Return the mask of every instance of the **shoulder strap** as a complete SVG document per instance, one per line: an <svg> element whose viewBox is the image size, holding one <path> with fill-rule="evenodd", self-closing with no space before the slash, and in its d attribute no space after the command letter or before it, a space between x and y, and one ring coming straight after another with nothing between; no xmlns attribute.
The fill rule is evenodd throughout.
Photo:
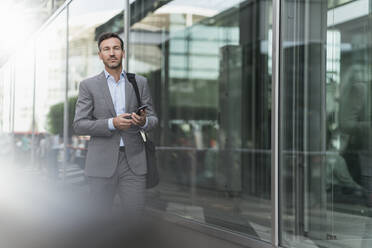
<svg viewBox="0 0 372 248"><path fill-rule="evenodd" d="M126 73L126 75L128 79L128 81L132 84L135 91L136 96L139 106L142 106L141 99L140 101L140 96L138 86L135 78L135 74L133 73ZM144 131L140 131L142 138L145 143L147 143L147 139L148 141L147 135Z"/></svg>
<svg viewBox="0 0 372 248"><path fill-rule="evenodd" d="M126 73L126 75L128 79L128 80L132 85L135 91L135 92L139 106L142 106L141 99L140 101L140 96L138 86L135 78L135 74L133 73Z"/></svg>

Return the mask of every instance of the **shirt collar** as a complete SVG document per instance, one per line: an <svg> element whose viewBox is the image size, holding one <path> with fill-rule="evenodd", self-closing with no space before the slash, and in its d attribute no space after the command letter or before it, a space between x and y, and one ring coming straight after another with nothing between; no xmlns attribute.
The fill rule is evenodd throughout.
<svg viewBox="0 0 372 248"><path fill-rule="evenodd" d="M106 70L105 68L104 70L105 78L107 79L111 76L112 77ZM121 76L124 77L125 75L125 73L124 68L121 73Z"/></svg>

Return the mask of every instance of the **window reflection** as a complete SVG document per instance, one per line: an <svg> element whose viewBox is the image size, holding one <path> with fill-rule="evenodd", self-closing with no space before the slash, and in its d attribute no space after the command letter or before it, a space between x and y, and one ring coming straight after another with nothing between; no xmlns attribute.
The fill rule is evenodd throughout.
<svg viewBox="0 0 372 248"><path fill-rule="evenodd" d="M370 102L371 62L369 57L370 43L369 2L364 0L359 1L297 2L283 2L283 25L282 67L281 130L281 190L282 246L297 247L304 241L313 247L370 247L370 226L370 182L371 175L370 171L371 161L370 137L371 117Z"/></svg>
<svg viewBox="0 0 372 248"><path fill-rule="evenodd" d="M271 33L270 2L224 1L195 1L189 2L174 0L176 1L158 1L159 5L149 6L145 3L133 2L131 6L131 24L129 60L129 70L143 75L148 78L160 124L159 128L152 133L158 145L158 164L161 175L161 184L154 191L158 191L162 197L149 197L154 207L204 222L251 235L264 240L270 240L270 189L271 153L270 149L271 81L271 54L269 40ZM257 31L256 25L260 20L265 20Z"/></svg>
<svg viewBox="0 0 372 248"><path fill-rule="evenodd" d="M36 67L35 120L35 135L34 140L35 164L47 177L53 184L57 179L63 177L58 173L62 170L63 160L63 130L64 128L63 113L65 94L66 76L66 12L62 12L41 34L36 41Z"/></svg>
<svg viewBox="0 0 372 248"><path fill-rule="evenodd" d="M12 127L11 120L13 104L12 97L11 93L13 89L12 72L11 62L8 62L8 63L1 67L0 74L1 79L0 84L0 93L1 101L0 110L1 116L0 114L1 132L4 133L11 132Z"/></svg>
<svg viewBox="0 0 372 248"><path fill-rule="evenodd" d="M33 101L34 75L33 71L34 67L34 60L33 43L26 44L25 52L17 54L15 59L14 78L14 88L15 92L14 107L14 125L13 129L14 141L15 146L14 151L17 155L15 158L15 163L19 166L25 166L33 159L32 148L33 117Z"/></svg>
<svg viewBox="0 0 372 248"><path fill-rule="evenodd" d="M11 110L13 106L10 93L13 85L11 79L11 63L9 62L3 66L0 70L0 163L4 165L12 164L14 157L14 150L15 146L12 133L11 131L12 127L11 122Z"/></svg>

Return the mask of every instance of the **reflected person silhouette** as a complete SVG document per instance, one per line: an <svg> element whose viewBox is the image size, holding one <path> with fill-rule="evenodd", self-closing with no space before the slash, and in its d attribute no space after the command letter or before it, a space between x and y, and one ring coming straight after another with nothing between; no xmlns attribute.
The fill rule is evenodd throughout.
<svg viewBox="0 0 372 248"><path fill-rule="evenodd" d="M347 153L355 156L356 160L354 161L359 161L360 167L360 176L361 182L366 194L366 202L367 206L372 207L372 167L371 118L370 108L368 102L368 76L369 74L366 67L359 64L350 66L345 75L345 83L341 89L340 100L340 110L339 114L340 128L341 132L345 135L347 141L345 153ZM349 168L353 169L357 166L356 162L352 164L348 164Z"/></svg>

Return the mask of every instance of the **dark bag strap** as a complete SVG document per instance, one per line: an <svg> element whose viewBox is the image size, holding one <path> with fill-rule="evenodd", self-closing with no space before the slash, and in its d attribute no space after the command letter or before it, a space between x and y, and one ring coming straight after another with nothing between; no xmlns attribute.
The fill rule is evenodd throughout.
<svg viewBox="0 0 372 248"><path fill-rule="evenodd" d="M142 106L142 101L141 103L140 96L138 86L135 78L135 74L133 73L126 73L128 80L133 86L139 106ZM149 140L148 139L147 134L144 131L145 138L146 136L145 143Z"/></svg>
<svg viewBox="0 0 372 248"><path fill-rule="evenodd" d="M141 103L140 96L138 86L135 78L135 74L133 73L126 73L126 75L128 79L128 80L132 85L135 91L135 92L139 106L142 106L142 101Z"/></svg>

